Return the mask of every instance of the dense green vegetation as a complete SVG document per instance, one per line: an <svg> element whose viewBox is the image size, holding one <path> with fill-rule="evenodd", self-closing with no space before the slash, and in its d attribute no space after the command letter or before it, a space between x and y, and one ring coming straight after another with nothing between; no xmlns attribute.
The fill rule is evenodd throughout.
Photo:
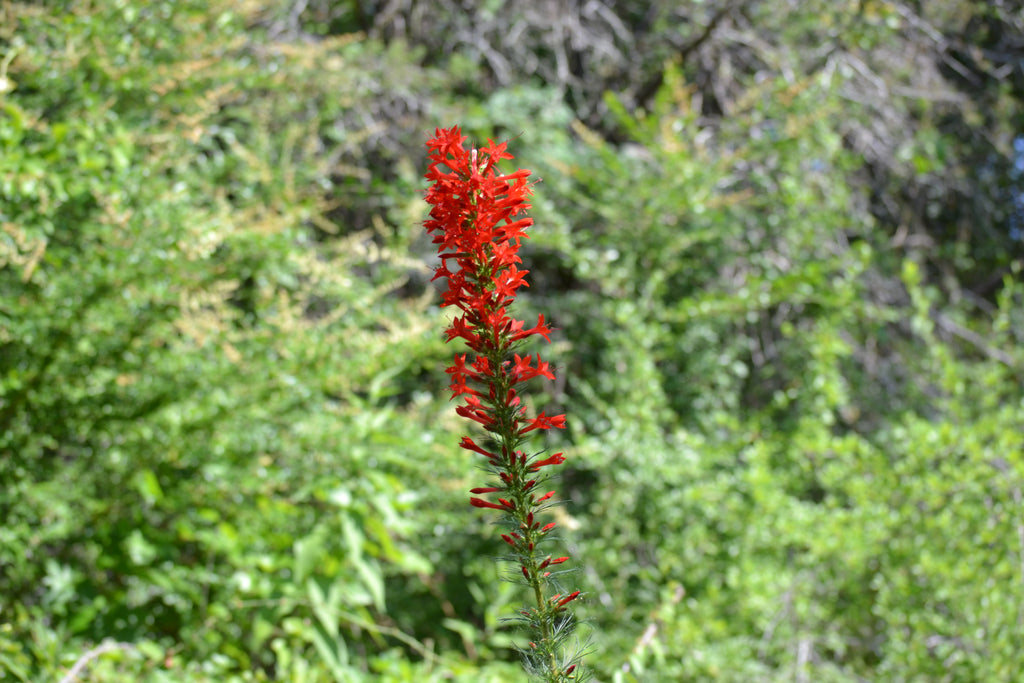
<svg viewBox="0 0 1024 683"><path fill-rule="evenodd" d="M522 253L531 279L519 318L544 312L560 329L545 357L562 368L546 399L568 413L569 429L548 438L569 456L558 491L572 502L558 510L593 636L592 668L598 681L1008 681L1024 670L1024 248L1020 142L1024 125L1024 16L1009 3L855 0L694 2L482 3L474 13L451 1L57 1L0 4L0 681L60 681L73 670L88 681L521 681L504 618L520 598L499 576L493 527L466 502L479 474L457 443L466 428L448 403L443 313L430 280L434 251L422 231L423 142L434 127L459 124L476 139L512 137L517 161L537 174L533 237Z"/></svg>

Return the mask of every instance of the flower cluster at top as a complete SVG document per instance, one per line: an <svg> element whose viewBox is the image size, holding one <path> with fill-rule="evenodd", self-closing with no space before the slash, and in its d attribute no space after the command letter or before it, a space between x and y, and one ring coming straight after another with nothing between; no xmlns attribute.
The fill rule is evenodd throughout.
<svg viewBox="0 0 1024 683"><path fill-rule="evenodd" d="M425 199L434 206L425 225L438 249L441 260L433 278L448 280L441 306L457 306L463 314L454 318L446 333L448 341L459 337L478 355L467 365L466 354L456 355L454 365L449 370L453 397L463 396L466 403L458 408L459 414L481 423L489 432L502 433L510 430L517 438L534 429L564 428L565 415L524 419L514 386L538 376L555 379L549 365L537 356L514 354L513 364L504 359L516 343L534 334L549 340L550 329L540 314L537 325L526 330L524 322L511 317L507 312L519 288L527 285L517 251L533 218L520 216L529 206L528 169L500 176L495 165L501 160L514 158L506 152L506 142L468 151L461 145L465 139L456 128L437 131L436 137L428 142L430 164L426 177L434 182ZM497 380L508 380L507 392L499 396L484 395L469 382L479 383L493 390ZM507 412L496 409L501 405L518 408Z"/></svg>
<svg viewBox="0 0 1024 683"><path fill-rule="evenodd" d="M508 313L519 288L528 286L518 252L532 219L525 216L531 191L528 169L501 174L498 163L513 158L503 142L466 150L460 128L438 129L428 143L429 157L427 202L432 206L425 228L434 239L441 261L433 278L447 281L441 304L460 309L445 332L447 341L460 338L474 354L457 354L450 368L452 398L461 398L456 413L480 424L487 434L480 444L469 436L462 438L461 447L486 458L487 467L496 477L494 485L471 489L471 505L503 512L509 527L502 536L535 598L535 605L519 612L536 637L524 651L528 668L547 682L569 681L577 665L573 659L564 662L559 654L573 623L566 606L581 594L559 592L557 567L569 558L542 556L538 547L556 527L554 522L543 524L537 517L551 504L554 491L538 492L546 478L543 469L564 463L564 454L528 455L520 448L531 431L565 427L565 415L548 416L544 411L530 418L518 394L522 384L536 377L555 379L550 365L538 354L516 352L522 341L536 334L549 341L550 330L542 314L533 328Z"/></svg>

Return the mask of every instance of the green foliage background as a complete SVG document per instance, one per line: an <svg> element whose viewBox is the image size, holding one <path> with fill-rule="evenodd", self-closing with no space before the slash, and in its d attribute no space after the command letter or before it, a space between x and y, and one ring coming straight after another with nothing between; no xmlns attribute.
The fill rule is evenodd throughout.
<svg viewBox="0 0 1024 683"><path fill-rule="evenodd" d="M547 445L568 451L557 515L584 590L594 652L587 660L599 681L1010 681L1024 668L1024 338L1019 141L1022 128L1024 17L998 3L959 1L926 11L902 2L569 3L485 3L469 14L453 3L115 1L2 3L0 12L0 681L62 681L79 661L82 681L521 681L504 618L519 602L514 585L501 582L493 529L465 500L481 475L456 445L465 428L446 399L444 317L430 281L434 251L422 233L423 141L434 127L461 123L474 140L512 137L517 161L537 172L534 233L523 255L532 277L519 317L545 312L560 329L548 356L562 368L554 387L536 387L537 400L565 408L571 425Z"/></svg>

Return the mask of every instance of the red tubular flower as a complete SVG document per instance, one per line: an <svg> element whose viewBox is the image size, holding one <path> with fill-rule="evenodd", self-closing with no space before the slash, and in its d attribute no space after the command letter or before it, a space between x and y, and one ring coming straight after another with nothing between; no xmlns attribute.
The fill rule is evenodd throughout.
<svg viewBox="0 0 1024 683"><path fill-rule="evenodd" d="M454 318L451 325L446 331L446 341L450 341L457 337L463 338L471 349L479 352L481 345L481 339L472 326L467 321L465 316Z"/></svg>
<svg viewBox="0 0 1024 683"><path fill-rule="evenodd" d="M565 459L562 452L553 455L545 459L533 462L530 466L531 471L535 472L546 466L562 464Z"/></svg>
<svg viewBox="0 0 1024 683"><path fill-rule="evenodd" d="M528 420L528 426L519 430L520 436L536 429L565 428L565 415L560 415L551 417L547 417L545 413L543 412L535 418Z"/></svg>
<svg viewBox="0 0 1024 683"><path fill-rule="evenodd" d="M470 450L485 456L494 463L497 464L498 460L498 456L483 449L474 442L471 438L467 436L462 439L460 446L465 449Z"/></svg>
<svg viewBox="0 0 1024 683"><path fill-rule="evenodd" d="M563 598L557 603L556 607L562 607L568 603L578 598L581 593L582 592L578 590Z"/></svg>
<svg viewBox="0 0 1024 683"><path fill-rule="evenodd" d="M483 404L478 396L474 395L465 395L465 404L456 407L456 413L462 416L478 422L485 427L490 427L494 425L495 419L493 415L493 410Z"/></svg>
<svg viewBox="0 0 1024 683"><path fill-rule="evenodd" d="M544 317L541 313L538 317L538 324L533 328L527 330L523 330L524 325L523 321L514 321L514 333L512 337L513 342L534 335L541 335L545 340L550 342L549 336L551 329L544 324Z"/></svg>
<svg viewBox="0 0 1024 683"><path fill-rule="evenodd" d="M456 413L480 424L488 432L489 448L485 448L466 435L459 446L487 458L489 468L502 485L471 488L470 504L475 508L499 510L509 519L508 533L502 535L536 600L536 607L520 611L537 634L531 644L537 652L536 668L548 670L546 681L563 681L573 667L561 671L555 653L568 632L561 626L559 613L581 593L544 597L551 585L547 568L568 561L568 557L537 559L538 545L549 542L554 521L545 525L535 520L555 491L539 496L530 493L541 478L529 478L543 467L561 464L565 459L561 452L532 462L520 447L529 432L565 427L565 415L548 416L544 411L531 418L520 396L520 385L538 377L554 380L554 371L538 354L518 354L515 349L535 334L550 342L551 329L542 313L532 328L508 312L521 288L529 287L518 251L534 221L526 215L531 194L530 171L521 168L504 174L496 168L503 161L513 159L504 142L466 149L460 128L438 129L427 143L429 166L425 176L432 184L425 194L431 212L424 225L438 251L439 261L433 279L445 282L440 306L459 309L444 333L446 341L461 339L473 354L456 354L448 370L452 398L460 398ZM492 502L476 496L493 493L508 496Z"/></svg>
<svg viewBox="0 0 1024 683"><path fill-rule="evenodd" d="M505 506L497 504L475 497L471 497L470 502L474 507L496 509L504 512L509 510Z"/></svg>
<svg viewBox="0 0 1024 683"><path fill-rule="evenodd" d="M537 367L531 365L534 357L528 354L522 357L514 353L515 362L510 372L514 383L524 382L538 376L542 376L548 379L554 379L554 375L551 371L548 363L542 361L539 354L536 355Z"/></svg>

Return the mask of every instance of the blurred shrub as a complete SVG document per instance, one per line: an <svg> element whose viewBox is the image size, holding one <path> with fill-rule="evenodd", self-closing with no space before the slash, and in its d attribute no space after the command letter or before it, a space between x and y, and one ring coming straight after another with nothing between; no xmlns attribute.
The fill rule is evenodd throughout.
<svg viewBox="0 0 1024 683"><path fill-rule="evenodd" d="M690 105L695 95L679 71L671 70L654 109L640 116L608 100L634 145L614 148L580 125L575 130L589 145L570 168L575 185L551 199L575 228L572 248L560 254L566 293L544 288L572 349L565 401L579 414L574 499L583 537L575 554L587 558L596 593L590 603L604 676L610 680L858 680L879 675L896 680L948 677L995 681L1024 664L1007 639L1020 618L1018 509L1022 478L1019 324L1009 325L1022 290L1009 277L993 317L951 305L922 280L914 253L897 260L846 178L858 162L833 131L843 112L834 90L814 81L753 85L735 116L713 127ZM623 638L622 625L633 624L633 638Z"/></svg>
<svg viewBox="0 0 1024 683"><path fill-rule="evenodd" d="M432 632L434 623L388 617L388 584L417 583L432 573L432 561L409 543L434 524L411 514L427 463L412 456L430 446L429 411L405 411L403 405L433 406L432 384L418 376L437 365L441 343L422 310L426 265L405 255L415 232L387 229L383 215L408 211L418 181L406 165L387 177L370 177L362 146L384 136L367 114L387 115L366 83L406 81L410 94L430 81L399 52L342 38L304 46L260 40L259 16L233 10L233 3L118 3L14 7L2 40L8 92L0 105L1 266L0 273L0 512L0 591L5 597L0 666L25 681L71 665L88 644L110 639L138 645L98 658L93 680L149 675L151 680L203 679L358 680L402 680L400 661L412 653L423 681L459 661L433 651L459 639ZM363 226L344 222L352 213L375 217Z"/></svg>

